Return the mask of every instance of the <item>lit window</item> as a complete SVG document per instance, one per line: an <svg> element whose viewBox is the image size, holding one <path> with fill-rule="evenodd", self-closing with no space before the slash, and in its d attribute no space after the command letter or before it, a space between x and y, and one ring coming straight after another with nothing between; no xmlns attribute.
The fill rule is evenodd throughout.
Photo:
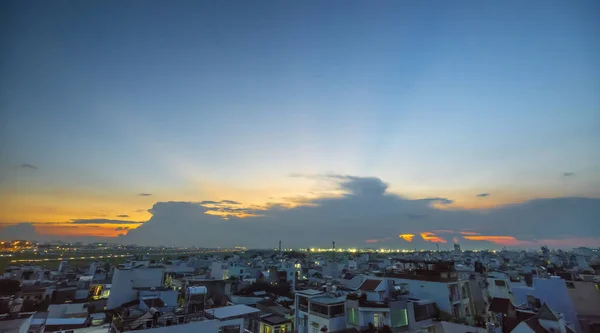
<svg viewBox="0 0 600 333"><path fill-rule="evenodd" d="M408 326L408 322L407 311L406 309L391 309L391 326L394 327L399 327Z"/></svg>
<svg viewBox="0 0 600 333"><path fill-rule="evenodd" d="M348 308L348 313L347 320L348 324L355 326L356 326L360 325L358 323L359 320L358 315L358 309L354 308Z"/></svg>

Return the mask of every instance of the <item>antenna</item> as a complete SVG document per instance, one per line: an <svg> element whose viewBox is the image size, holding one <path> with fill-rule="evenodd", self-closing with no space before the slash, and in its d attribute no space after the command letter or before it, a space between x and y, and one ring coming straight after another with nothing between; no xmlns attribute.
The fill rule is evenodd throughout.
<svg viewBox="0 0 600 333"><path fill-rule="evenodd" d="M279 252L280 262L282 259L282 251L281 244L281 240L279 240Z"/></svg>
<svg viewBox="0 0 600 333"><path fill-rule="evenodd" d="M441 251L439 249L439 243L436 243L437 248L437 252Z"/></svg>

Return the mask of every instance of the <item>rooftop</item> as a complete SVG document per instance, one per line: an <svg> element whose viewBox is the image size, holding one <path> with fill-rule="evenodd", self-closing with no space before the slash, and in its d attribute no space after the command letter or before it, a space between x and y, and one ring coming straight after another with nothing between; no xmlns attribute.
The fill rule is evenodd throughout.
<svg viewBox="0 0 600 333"><path fill-rule="evenodd" d="M306 295L311 296L322 294L325 292L321 291L320 291L312 289L307 289L305 290L299 290L296 292L302 294Z"/></svg>
<svg viewBox="0 0 600 333"><path fill-rule="evenodd" d="M372 279L366 279L362 284L359 289L363 291L369 291L371 292L376 290L383 281L384 280Z"/></svg>
<svg viewBox="0 0 600 333"><path fill-rule="evenodd" d="M223 319L240 316L256 313L260 313L260 310L243 304L238 304L240 305L235 305L212 309L207 312L212 312L211 315L218 319Z"/></svg>
<svg viewBox="0 0 600 333"><path fill-rule="evenodd" d="M344 303L346 301L346 297L345 295L343 296L335 297L329 296L325 296L312 298L311 297L310 302L319 303L319 304L328 305L340 303Z"/></svg>
<svg viewBox="0 0 600 333"><path fill-rule="evenodd" d="M290 320L292 319L288 319L282 316L276 315L269 315L262 318L261 317L261 321L268 323L266 324L274 325L278 325L292 321Z"/></svg>

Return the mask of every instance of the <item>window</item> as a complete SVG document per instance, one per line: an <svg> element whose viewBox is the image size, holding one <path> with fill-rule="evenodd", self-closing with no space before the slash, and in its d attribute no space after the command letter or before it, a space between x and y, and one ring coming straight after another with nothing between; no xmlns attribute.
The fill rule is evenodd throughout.
<svg viewBox="0 0 600 333"><path fill-rule="evenodd" d="M379 327L383 326L383 317L382 315L378 313L374 313L373 318L374 323L373 323L375 327Z"/></svg>
<svg viewBox="0 0 600 333"><path fill-rule="evenodd" d="M421 321L435 317L435 308L434 303L422 304L418 304L414 303L414 311L415 321Z"/></svg>
<svg viewBox="0 0 600 333"><path fill-rule="evenodd" d="M407 311L406 309L396 309L392 308L391 311L391 327L395 328L397 327L401 327L408 326L408 322Z"/></svg>
<svg viewBox="0 0 600 333"><path fill-rule="evenodd" d="M272 329L271 326L266 325L265 324L263 333L272 333Z"/></svg>
<svg viewBox="0 0 600 333"><path fill-rule="evenodd" d="M354 308L348 308L348 310L347 323L354 326L359 326L359 317L358 309Z"/></svg>

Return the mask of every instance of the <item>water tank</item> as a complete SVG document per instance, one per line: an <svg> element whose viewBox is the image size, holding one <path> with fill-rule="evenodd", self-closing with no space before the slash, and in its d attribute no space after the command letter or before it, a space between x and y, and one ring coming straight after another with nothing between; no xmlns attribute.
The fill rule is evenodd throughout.
<svg viewBox="0 0 600 333"><path fill-rule="evenodd" d="M186 292L189 295L193 295L206 294L207 292L207 288L204 286L195 286L193 287L187 287Z"/></svg>

